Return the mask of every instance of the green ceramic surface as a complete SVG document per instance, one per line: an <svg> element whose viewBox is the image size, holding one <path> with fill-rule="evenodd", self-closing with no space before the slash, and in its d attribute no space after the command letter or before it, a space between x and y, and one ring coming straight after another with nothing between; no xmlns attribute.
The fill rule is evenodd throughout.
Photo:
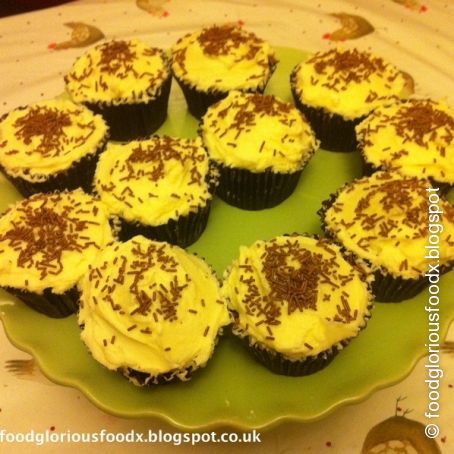
<svg viewBox="0 0 454 454"><path fill-rule="evenodd" d="M309 421L323 417L337 407L363 399L377 389L393 384L408 375L418 359L425 354L428 334L427 315L424 308L429 296L427 291L415 298L399 304L376 304L368 327L325 369L311 376L298 378L275 375L254 361L236 339L227 335L221 339L213 357L206 368L198 372L190 382L138 389L120 375L105 369L91 358L80 339L75 316L59 320L48 318L35 312L6 294L0 293L1 317L8 337L15 346L34 355L45 375L55 382L79 389L96 405L107 412L126 417L160 416L180 427L195 428L227 424L243 429L265 427L285 419ZM220 275L237 254L239 246L285 233L302 232L320 233L320 222L316 213L323 201L342 184L360 175L360 161L356 153L344 154L319 150L304 171L296 192L278 207L258 212L243 211L229 206L218 199L214 201L208 227L199 241L189 249L205 257ZM280 48L277 53L280 62L267 91L290 101L289 74L293 66L307 56L303 51ZM176 135L195 136L198 123L187 113L181 96L175 96L178 89L174 86L170 103L169 118L159 132ZM440 329L442 339L454 315L454 271L441 278L440 293L440 306L442 317ZM0 209L19 198L14 189L4 180L0 178Z"/></svg>

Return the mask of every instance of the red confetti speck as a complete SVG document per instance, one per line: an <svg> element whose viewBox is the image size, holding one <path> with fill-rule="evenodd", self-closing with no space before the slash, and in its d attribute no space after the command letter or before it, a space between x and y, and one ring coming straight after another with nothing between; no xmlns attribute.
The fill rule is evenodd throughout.
<svg viewBox="0 0 454 454"><path fill-rule="evenodd" d="M327 441L326 444L327 447L331 447L332 445L333 444L329 441Z"/></svg>
<svg viewBox="0 0 454 454"><path fill-rule="evenodd" d="M422 5L419 10L419 12L426 12L428 9L426 5Z"/></svg>
<svg viewBox="0 0 454 454"><path fill-rule="evenodd" d="M326 33L321 37L326 40L327 40L331 39L331 35L330 33Z"/></svg>
<svg viewBox="0 0 454 454"><path fill-rule="evenodd" d="M397 407L396 410L398 411L402 411L402 408L401 407Z"/></svg>
<svg viewBox="0 0 454 454"><path fill-rule="evenodd" d="M452 384L448 384L449 389L450 388L453 388L453 385Z"/></svg>
<svg viewBox="0 0 454 454"><path fill-rule="evenodd" d="M168 17L169 15L169 13L166 9L163 13L163 17Z"/></svg>
<svg viewBox="0 0 454 454"><path fill-rule="evenodd" d="M55 42L53 42L49 44L48 47L50 49L56 49L57 45Z"/></svg>
<svg viewBox="0 0 454 454"><path fill-rule="evenodd" d="M56 430L55 429L55 426L51 426L50 429L52 431Z"/></svg>
<svg viewBox="0 0 454 454"><path fill-rule="evenodd" d="M442 443L445 443L446 441L446 436L445 436L440 439Z"/></svg>
<svg viewBox="0 0 454 454"><path fill-rule="evenodd" d="M237 22L239 26L240 27L244 26L245 22L242 20L238 20L238 22Z"/></svg>

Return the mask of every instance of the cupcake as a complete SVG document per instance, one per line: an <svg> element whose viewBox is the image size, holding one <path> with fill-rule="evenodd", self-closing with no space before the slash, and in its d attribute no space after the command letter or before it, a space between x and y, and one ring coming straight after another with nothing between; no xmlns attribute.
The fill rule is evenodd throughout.
<svg viewBox="0 0 454 454"><path fill-rule="evenodd" d="M364 160L366 175L378 170L392 170L406 176L431 179L433 186L449 189L454 183L454 112L445 104L426 99L422 100L414 99L379 107L356 127L356 133L360 151Z"/></svg>
<svg viewBox="0 0 454 454"><path fill-rule="evenodd" d="M100 159L95 173L95 189L111 214L120 219L120 238L126 240L138 234L157 240L167 241L185 248L198 239L207 225L214 186L217 181L217 174L210 164L207 153L202 146L200 138L194 139L186 139L155 136L147 140L135 141L124 144L109 144Z"/></svg>
<svg viewBox="0 0 454 454"><path fill-rule="evenodd" d="M78 189L71 192L36 194L13 205L0 217L0 287L23 301L35 310L51 317L60 318L76 312L78 303L77 283L98 254L100 249L113 240L113 235L106 210L103 204Z"/></svg>
<svg viewBox="0 0 454 454"><path fill-rule="evenodd" d="M437 189L431 188L428 182L412 177L403 177L396 173L377 172L370 176L359 179L347 184L328 200L324 202L321 212L324 230L331 237L356 255L369 263L375 274L373 290L378 302L399 302L413 297L430 283L426 275L429 269L429 264L434 256L430 249L434 234L437 238L439 249L437 270L441 273L448 271L454 263L454 207L439 197ZM434 205L434 198L439 202Z"/></svg>
<svg viewBox="0 0 454 454"><path fill-rule="evenodd" d="M215 25L184 36L172 47L172 71L174 76L181 88L187 102L190 113L197 118L201 117L210 105L225 97L232 90L239 90L247 92L263 92L274 70L277 63L274 53L269 44L262 40L252 33L248 32L233 24L226 24L219 26Z"/></svg>
<svg viewBox="0 0 454 454"><path fill-rule="evenodd" d="M98 156L103 149L108 138L108 129L101 116L93 114L89 109L67 100L55 99L34 104L16 109L4 115L0 121L0 168L6 177L17 189L25 197L38 192L82 188L88 193L91 189L93 176Z"/></svg>
<svg viewBox="0 0 454 454"><path fill-rule="evenodd" d="M102 115L110 127L112 140L125 141L148 136L159 128L166 119L171 82L170 63L164 51L152 47L138 40L116 40L103 43L91 49L76 60L69 73L65 76L66 90L75 102L84 104L93 111Z"/></svg>
<svg viewBox="0 0 454 454"><path fill-rule="evenodd" d="M356 149L355 126L374 109L384 104L409 96L413 91L413 83L409 75L402 72L391 64L376 56L355 49L349 50L333 49L322 53L317 53L309 59L297 65L291 73L291 88L296 106L306 115L321 143L322 148L334 151L352 151Z"/></svg>
<svg viewBox="0 0 454 454"><path fill-rule="evenodd" d="M233 332L243 340L249 350L258 360L272 371L279 374L295 376L312 374L327 366L342 349L365 327L370 314L372 296L368 288L372 276L362 264L352 262L338 246L328 240L295 234L290 236L279 236L267 241L258 241L249 247L241 247L239 256L225 273L222 291L234 316Z"/></svg>
<svg viewBox="0 0 454 454"><path fill-rule="evenodd" d="M205 366L212 355L222 328L231 322L226 305L221 299L219 283L208 265L201 259L176 246L147 239L138 235L125 243L115 243L104 249L80 283L81 294L79 320L82 330L81 338L94 358L108 369L120 371L136 385L147 385L166 382L176 379L188 380L194 371Z"/></svg>
<svg viewBox="0 0 454 454"><path fill-rule="evenodd" d="M233 91L224 99L209 108L202 120L200 128L204 144L212 160L217 164L220 174L220 182L216 194L229 204L243 209L258 210L275 206L290 196L296 187L303 169L318 146L318 141L304 117L292 104L284 102L271 95L251 94Z"/></svg>

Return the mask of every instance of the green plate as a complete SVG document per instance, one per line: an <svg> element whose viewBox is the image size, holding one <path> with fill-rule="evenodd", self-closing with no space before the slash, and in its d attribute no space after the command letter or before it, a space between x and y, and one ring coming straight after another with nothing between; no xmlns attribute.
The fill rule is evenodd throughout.
<svg viewBox="0 0 454 454"><path fill-rule="evenodd" d="M112 414L128 417L160 416L182 428L198 428L223 424L229 424L243 429L264 427L285 419L308 421L320 418L342 405L359 401L378 389L393 384L408 375L419 358L426 354L427 332L427 315L424 309L429 294L425 292L413 299L399 304L377 304L367 329L342 352L330 366L312 376L297 378L274 375L251 358L236 339L226 336L222 338L212 359L190 382L139 389L118 374L108 371L92 359L81 342L75 316L60 320L51 319L37 313L4 293L0 295L2 318L7 335L14 345L34 356L44 374L56 383L74 387L82 391L95 405ZM190 248L206 258L220 274L237 254L240 245L253 243L256 239L267 239L279 234L295 232L320 233L320 222L316 213L324 199L345 182L360 175L360 163L357 154L333 153L319 150L304 171L296 192L278 207L258 212L243 211L229 206L219 200L214 201L208 227L200 240ZM267 90L286 100L291 100L288 78L291 68L308 55L298 50L280 48L277 53L280 62ZM196 121L186 113L181 93L172 92L169 118L160 132L174 135L195 136L197 127ZM442 278L440 287L441 337L445 336L449 323L454 317L453 292L454 276L453 271ZM0 209L19 197L6 181L0 180Z"/></svg>

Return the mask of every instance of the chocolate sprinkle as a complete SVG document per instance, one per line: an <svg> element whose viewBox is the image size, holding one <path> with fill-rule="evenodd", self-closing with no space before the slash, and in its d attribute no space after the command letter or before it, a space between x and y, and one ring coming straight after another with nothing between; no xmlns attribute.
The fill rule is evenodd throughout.
<svg viewBox="0 0 454 454"><path fill-rule="evenodd" d="M367 137L370 133L375 134L388 127L393 127L397 136L401 137L404 142L412 142L428 150L430 144L434 145L442 157L446 155L446 145L452 143L454 139L454 117L436 107L436 103L430 100L410 100L402 102L396 113L392 115L388 115L378 110L371 116L369 121L374 121L374 128L369 127L361 133L363 136L362 142L368 141ZM401 156L408 155L408 151L404 149L405 150L389 151L392 161L398 160ZM383 151L391 150L389 149L384 148ZM395 163L391 162L395 168Z"/></svg>
<svg viewBox="0 0 454 454"><path fill-rule="evenodd" d="M339 192L338 199L343 193L354 208L353 215L347 220L360 227L359 235L349 237L361 248L367 251L374 250L374 244L385 241L397 248L403 239L411 240L420 239L426 239L429 233L428 210L427 182L416 178L401 177L389 172L377 172L373 176L356 180ZM335 209L337 203L335 200L326 213L329 217L329 229L336 233L342 228L340 220L343 215ZM418 271L405 260L399 264L400 273L406 270ZM454 210L450 204L443 203L444 219L448 218ZM352 193L356 189L361 190L361 192ZM420 269L417 274L422 274Z"/></svg>
<svg viewBox="0 0 454 454"><path fill-rule="evenodd" d="M387 68L392 67L382 59L365 52L361 52L355 49L339 51L336 48L323 53L315 55L307 61L307 64L313 64L316 73L330 76L329 82L325 82L323 85L336 91L345 91L350 83L360 83L371 78L372 74L379 74L384 75ZM374 95L368 100L371 102L379 97ZM398 73L396 70L394 75L392 76L390 81L397 77Z"/></svg>
<svg viewBox="0 0 454 454"><path fill-rule="evenodd" d="M13 125L15 129L14 134L17 140L21 141L26 145L34 144L33 148L27 151L27 154L38 153L44 158L54 157L65 154L69 154L73 149L83 146L88 139L95 131L95 125L93 121L82 123L76 119L81 113L80 109L76 107L72 110L66 109L65 110L43 105L30 107L26 110L24 115L17 118ZM74 125L78 127L78 133L74 136L69 135L65 129ZM7 154L14 154L18 152L17 150L12 150Z"/></svg>
<svg viewBox="0 0 454 454"><path fill-rule="evenodd" d="M35 267L40 273L40 279L44 279L49 274L60 274L63 269L62 255L68 251L80 253L91 246L98 246L83 234L87 232L88 222L77 217L74 208L74 199L69 192L67 196L63 194L38 194L24 200L13 208L17 214L17 218L9 229L0 235L0 242L5 242L11 247L18 252L17 266L23 268ZM97 224L93 221L89 222Z"/></svg>
<svg viewBox="0 0 454 454"><path fill-rule="evenodd" d="M100 46L101 57L100 62L100 70L110 74L120 73L122 71L131 70L132 64L137 55L131 49L127 42L123 41L112 41Z"/></svg>
<svg viewBox="0 0 454 454"><path fill-rule="evenodd" d="M274 56L264 52L260 56L260 51L265 49L264 42L254 34L246 31L232 24L225 24L219 26L215 25L210 27L205 28L195 37L195 42L200 46L204 54L209 57L214 58L220 57L228 55L234 57L234 64L253 60L263 71L266 74L276 63ZM186 57L188 46L183 46L174 50L172 57L174 62L181 70L184 75L190 75L186 65ZM259 74L252 74L246 79L263 79L262 86L266 80ZM194 38L189 34L182 38L177 43L177 47L185 39L189 37L193 39L189 46L194 42ZM220 83L223 79L218 77L216 82ZM230 70L235 71L235 65Z"/></svg>
<svg viewBox="0 0 454 454"><path fill-rule="evenodd" d="M321 255L314 254L307 250L302 249L297 242L293 242L289 240L285 247L272 243L266 247L266 254L264 260L263 268L265 276L270 286L271 291L268 297L277 303L287 302L288 306L287 311L289 315L297 310L302 311L308 308L316 310L316 304L318 292L318 283L321 271ZM298 262L298 267L288 264L289 260Z"/></svg>
<svg viewBox="0 0 454 454"><path fill-rule="evenodd" d="M183 169L184 174L189 176L188 185L208 185L204 177L198 168L202 163L208 159L206 151L194 141L177 139L165 136L138 142L125 159L117 159L113 166L112 171L117 173L121 182L144 180L155 182L157 186L170 173L167 163L171 161L179 163ZM131 202L139 198L128 185L118 189L114 184L106 185L101 183L101 189L109 193L118 200L128 206L132 206ZM179 188L175 187L173 192L168 196L177 200L186 198L187 194L180 189L180 193L174 192ZM156 194L148 193L147 198L156 198ZM146 203L146 199L140 198L141 202Z"/></svg>
<svg viewBox="0 0 454 454"><path fill-rule="evenodd" d="M82 58L86 59L84 69L76 71L73 66L73 70L65 76L66 85L73 81L77 82L77 91L82 92L86 89L94 88L97 91L102 91L106 92L112 90L116 96L116 84L111 87L106 81L106 75L113 76L118 80L126 79L131 77L135 80L145 79L151 92L155 87L159 87L168 76L168 62L164 52L157 48L147 47L143 49L132 41L116 40L112 41L103 43L94 49L100 53L99 64L96 57L93 56L97 53L89 52ZM163 63L163 67L154 73L145 70L138 72L136 62L139 61L146 62L150 58L159 54ZM137 91L131 87L129 95L138 100L142 99L146 93L143 91Z"/></svg>
<svg viewBox="0 0 454 454"><path fill-rule="evenodd" d="M169 254L165 243L149 243L144 250L142 243L133 241L133 246L131 250L132 258L120 255L117 261L117 273L112 279L117 285L129 285L129 290L134 297L137 305L128 315L138 315L145 316L150 315L157 324L160 319L175 322L178 318L177 312L179 302L183 291L192 280L185 275L185 282L180 284L177 272L178 263L175 258ZM143 284L145 274L154 267L160 269L171 278L165 286L164 282ZM113 310L121 309L120 305L114 305L111 295L113 288L106 283L101 290L102 300L111 305ZM93 281L96 288L96 283L104 277L97 266L90 271L89 278ZM132 283L126 284L125 276L132 276ZM148 328L139 330L143 333L150 334L152 330ZM138 327L136 323L126 329L130 331ZM103 280L107 283L110 277L108 276ZM125 311L120 311L120 315L125 315ZM196 309L189 312L197 313Z"/></svg>
<svg viewBox="0 0 454 454"><path fill-rule="evenodd" d="M264 95L257 93L252 94L246 94L233 98L231 102L223 109L215 113L209 110L205 122L213 127L218 125L217 118L222 118L226 116L228 112L234 112L233 118L229 122L227 127L223 129L219 126L216 130L217 137L221 138L231 131L236 132L235 141L243 133L248 133L256 125L257 119L264 117L273 117L278 119L285 125L290 127L293 120L288 118L289 114L295 107L291 104L280 100L272 95ZM266 141L262 141L258 150L259 153L263 151ZM291 140L286 134L281 141L284 143ZM227 144L236 147L235 143L228 142ZM303 116L300 112L296 113Z"/></svg>
<svg viewBox="0 0 454 454"><path fill-rule="evenodd" d="M254 34L246 32L240 28L230 24L219 26L215 26L204 29L197 39L203 49L204 53L208 55L214 56L229 55L233 49L237 48L244 44L249 45L249 51L245 58L248 59L253 59L263 44L263 41L256 37Z"/></svg>
<svg viewBox="0 0 454 454"><path fill-rule="evenodd" d="M290 235L284 243L279 243L275 240L268 241L265 245L265 251L262 257L262 272L270 289L267 295L263 295L258 288L254 269L246 264L243 268L239 279L242 284L246 285L246 292L243 300L248 315L254 315L259 319L254 325L259 326L265 323L269 337L272 337L272 327L281 323L280 318L284 310L289 315L297 311L302 312L308 310L316 311L318 302L329 300L329 296L319 297L318 292L321 284L327 284L334 290L345 286L354 276L357 271L353 269L346 275L339 273L337 260L339 256L333 250L329 241L323 239L317 240L317 246L325 250L331 256L328 260L322 253L316 253L306 248L295 238ZM339 318L339 322L346 323L351 319L349 305L343 304L343 318ZM341 299L345 299L348 294L344 291Z"/></svg>

